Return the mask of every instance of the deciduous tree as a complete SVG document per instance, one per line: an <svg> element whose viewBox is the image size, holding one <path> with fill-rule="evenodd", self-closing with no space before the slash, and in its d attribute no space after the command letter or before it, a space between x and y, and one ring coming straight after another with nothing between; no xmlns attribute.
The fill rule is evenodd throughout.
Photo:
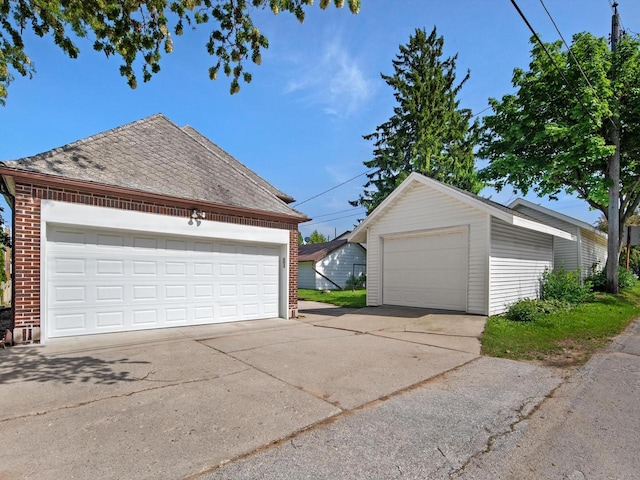
<svg viewBox="0 0 640 480"><path fill-rule="evenodd" d="M4 104L8 86L15 72L23 76L34 74L34 69L25 47L23 36L26 30L31 30L40 37L51 35L58 46L71 58L76 58L80 52L74 37L89 37L94 41L93 48L104 53L107 57L115 55L121 57L120 73L134 89L137 84L137 76L134 70L139 67L145 82L160 70L161 55L173 51L172 35L182 35L184 29L203 24L213 25L205 48L214 59L214 63L209 69L209 78L216 79L220 71L231 78L230 93L236 93L240 88L239 81L251 82L251 73L245 70L244 65L249 59L258 66L261 61L261 51L268 47L268 40L254 23L251 15L255 10L268 8L275 14L289 11L302 23L305 16L305 9L314 0L105 0L99 1L67 0L38 1L34 0L0 0L0 104ZM320 0L320 7L324 9L333 2L338 8L344 6L344 0ZM360 0L346 0L352 13L359 12Z"/></svg>
<svg viewBox="0 0 640 480"><path fill-rule="evenodd" d="M619 235L609 235L609 242L616 242L618 253L622 227L637 209L640 202L640 40L628 36L623 37L614 53L609 49L606 40L587 33L574 35L570 51L563 49L561 41L544 45L552 58L532 39L531 62L527 71L515 68L512 81L516 92L503 96L501 100L489 99L494 113L484 118L484 130L480 152L490 163L480 174L499 190L509 184L525 194L531 189L540 196L555 198L562 192L576 194L608 219L609 163L616 149L611 140L611 132L615 125L619 125L621 176L620 180ZM617 255L608 262L610 278L617 278Z"/></svg>
<svg viewBox="0 0 640 480"><path fill-rule="evenodd" d="M374 142L373 158L363 164L376 170L368 175L368 180L358 200L350 202L353 206L365 206L368 214L379 204L412 172L417 172L476 194L482 187L475 170L474 148L477 143L477 123L472 123L473 112L459 107L458 94L471 73L467 72L460 82L456 81L456 67L457 55L445 58L443 54L444 38L438 35L435 27L429 35L424 29L416 29L406 45L400 45L400 51L392 62L394 75L381 74L382 79L393 89L397 104L390 119L377 127L375 132L363 137Z"/></svg>

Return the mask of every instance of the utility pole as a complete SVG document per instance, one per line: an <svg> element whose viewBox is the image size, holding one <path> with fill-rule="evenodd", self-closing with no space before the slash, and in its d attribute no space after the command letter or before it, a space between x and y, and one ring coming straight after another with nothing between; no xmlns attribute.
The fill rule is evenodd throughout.
<svg viewBox="0 0 640 480"><path fill-rule="evenodd" d="M618 280L618 258L620 251L620 238L621 234L620 223L620 139L619 120L615 112L612 118L613 127L611 133L610 139L615 148L615 152L609 160L608 171L610 179L612 183L609 189L608 224L608 247L607 272L607 290L611 293L617 294L619 289ZM611 49L615 56L617 45L620 39L620 18L617 9L618 3L614 2L612 6L614 11L612 16Z"/></svg>

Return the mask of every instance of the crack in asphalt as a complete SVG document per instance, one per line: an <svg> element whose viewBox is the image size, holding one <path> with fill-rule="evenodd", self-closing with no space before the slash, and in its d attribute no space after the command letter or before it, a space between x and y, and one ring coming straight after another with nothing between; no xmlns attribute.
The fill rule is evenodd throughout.
<svg viewBox="0 0 640 480"><path fill-rule="evenodd" d="M524 412L528 405L538 397L529 397L523 401L518 409L515 410L516 419L508 425L507 429L494 433L488 437L485 448L473 454L460 466L449 472L448 479L453 480L461 473L476 459L491 452L496 441L501 438L514 433L516 426L522 422L529 419L547 400L553 397L557 390L565 384L567 380L563 380L547 394L525 414Z"/></svg>
<svg viewBox="0 0 640 480"><path fill-rule="evenodd" d="M251 369L245 367L244 369L222 375L218 375L211 377L186 381L174 382L163 385L155 386L148 388L90 400L70 405L63 406L49 410L33 412L13 417L4 418L0 419L0 423L50 414L64 410L74 409L108 400L133 396L142 393L178 386L210 381L236 375ZM145 378L155 372L150 372L143 377L135 380L142 381L150 381Z"/></svg>
<svg viewBox="0 0 640 480"><path fill-rule="evenodd" d="M376 406L386 401L422 387L453 372L457 371L470 364L478 360L479 356L444 372L393 392L348 410L340 408L340 412L329 416L272 441L266 444L225 460L216 465L205 468L200 471L183 478L183 480L195 480L218 470L226 465L234 463L283 444L288 441L292 441L301 434L335 422L342 418ZM313 396L319 398L311 392L308 392L293 385L293 387ZM288 383L273 376L267 373L271 377L288 385ZM444 456L448 463L451 462Z"/></svg>

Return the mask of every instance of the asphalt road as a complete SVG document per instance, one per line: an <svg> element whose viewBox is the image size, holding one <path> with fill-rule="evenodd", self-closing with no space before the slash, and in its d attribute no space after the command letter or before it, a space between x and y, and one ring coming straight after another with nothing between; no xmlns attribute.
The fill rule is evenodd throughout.
<svg viewBox="0 0 640 480"><path fill-rule="evenodd" d="M331 423L303 433L275 446L226 465L201 478L209 479L265 479L434 479L447 478L464 468L468 461L499 437L511 432L512 428L540 404L547 395L560 385L561 380L553 371L520 362L484 357L430 381L422 386L340 417Z"/></svg>
<svg viewBox="0 0 640 480"><path fill-rule="evenodd" d="M447 373L412 390L336 418L330 422L222 466L201 477L208 479L435 479L494 480L499 479L630 480L639 478L640 404L640 323L636 322L627 331L570 377L564 377L560 371L538 367L527 363L484 357Z"/></svg>
<svg viewBox="0 0 640 480"><path fill-rule="evenodd" d="M640 324L637 320L625 333L614 340L607 349L596 355L556 391L527 421L519 423L511 434L497 439L488 453L475 457L462 474L454 478L479 480L500 479L632 480L640 477Z"/></svg>

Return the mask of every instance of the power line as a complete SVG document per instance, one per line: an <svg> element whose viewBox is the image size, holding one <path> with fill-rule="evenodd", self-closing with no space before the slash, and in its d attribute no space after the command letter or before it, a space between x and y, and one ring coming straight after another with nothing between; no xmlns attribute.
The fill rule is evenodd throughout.
<svg viewBox="0 0 640 480"><path fill-rule="evenodd" d="M541 4L548 16L555 29L568 51L572 58L576 63L581 74L591 89L598 100L600 100L595 89L590 82L583 69L580 63L575 56L572 51L558 27L554 19L549 11L546 6L543 0L539 0Z"/></svg>
<svg viewBox="0 0 640 480"><path fill-rule="evenodd" d="M366 209L363 209L362 211L348 215L338 217L325 220L318 222L307 223L303 224L304 227L326 223L341 219L348 218L360 215L366 212Z"/></svg>
<svg viewBox="0 0 640 480"><path fill-rule="evenodd" d="M574 87L569 81L552 56L546 46L541 40L538 34L533 28L531 24L520 8L515 0L510 0L512 4L528 28L551 62L573 94L580 106L584 111L586 115L592 119L591 114L583 103ZM613 121L610 117L609 120L613 125L615 129L615 125Z"/></svg>
<svg viewBox="0 0 640 480"><path fill-rule="evenodd" d="M348 212L352 212L354 208L352 206L352 208L345 210L339 211L321 215L310 215L314 220L318 218L321 218L342 213Z"/></svg>
<svg viewBox="0 0 640 480"><path fill-rule="evenodd" d="M353 177L318 194L315 195L303 201L297 203L292 206L296 207L316 198L327 193L348 183L358 178L375 170L375 168L372 168Z"/></svg>
<svg viewBox="0 0 640 480"><path fill-rule="evenodd" d="M478 116L484 112L492 108L490 105L479 112L475 114L473 114L470 118L470 119L474 118Z"/></svg>
<svg viewBox="0 0 640 480"><path fill-rule="evenodd" d="M372 168L353 177L345 181L326 190L304 200L296 203L291 206L294 207L298 207L298 206L308 202L325 194L346 184L366 174L373 172L377 168ZM489 106L471 116L470 119L474 118L493 107ZM319 216L315 218L320 218Z"/></svg>

